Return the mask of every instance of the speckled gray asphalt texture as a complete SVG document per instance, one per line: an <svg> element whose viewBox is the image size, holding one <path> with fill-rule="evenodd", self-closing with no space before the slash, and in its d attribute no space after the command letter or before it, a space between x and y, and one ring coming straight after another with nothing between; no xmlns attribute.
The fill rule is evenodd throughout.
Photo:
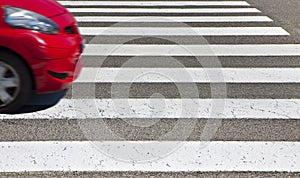
<svg viewBox="0 0 300 178"><path fill-rule="evenodd" d="M259 120L250 118L243 120L235 120L231 119L223 120L221 125L212 140L219 141L292 141L300 142L300 120ZM80 122L90 122L90 125L97 128L97 120L84 121L72 120L38 120L34 121L26 120L2 120L0 123L0 141L5 141L58 140L88 140L80 129ZM300 0L247 0L252 6L257 8L273 20L272 25L283 27L292 35L288 37L269 37L259 38L247 37L239 38L238 43L300 43ZM283 173L241 172L229 173L225 172L219 173L186 173L182 172L176 173L152 173L130 172L102 172L98 173L92 172L72 172L68 173L56 172L38 172L36 173L0 173L0 177L10 177L14 176L23 177L225 177L300 177L300 173ZM261 85L249 84L227 84L228 98L300 98L300 84L265 84ZM105 119L105 124L110 127L113 132L128 140L155 140L160 135L170 130L176 121L170 119L161 119L154 125L149 128L137 128L127 125L121 120L113 120ZM254 58L246 57L242 58L234 57L220 57L220 61L223 67L300 67L300 57L262 57ZM148 97L155 93L161 93L167 98L179 98L179 94L174 85L170 84L132 84L129 97L135 98ZM88 57L83 66L90 67L101 65L107 67L119 67L128 59L125 57L110 57L111 60L98 58ZM148 59L141 60L132 67L138 67L146 65L150 67L152 65L164 67L173 67L162 58L153 58L151 63L147 64ZM197 124L187 140L200 140L201 132L206 121L205 119L198 119ZM108 98L111 96L110 89L111 84L96 85L98 93L96 93L96 98ZM193 57L178 57L178 61L187 67L197 67L201 66ZM211 43L235 43L234 39L226 37L207 37L207 41ZM210 98L210 93L209 84L196 84L201 92L199 98ZM82 91L81 98L87 98L94 95L88 92L88 84L78 84ZM113 37L111 38L103 38L98 41L93 41L104 43L108 41L112 43L126 40L126 37ZM167 43L156 38L144 38L137 42L146 44L157 43ZM176 41L180 41L184 44L192 44L195 42L193 37L184 38L178 37L172 37ZM72 88L65 98L72 98ZM198 26L201 24L188 24L192 26ZM190 84L181 84L188 88ZM100 140L106 140L104 135ZM84 26L88 24L80 24ZM204 58L200 60L208 60Z"/></svg>

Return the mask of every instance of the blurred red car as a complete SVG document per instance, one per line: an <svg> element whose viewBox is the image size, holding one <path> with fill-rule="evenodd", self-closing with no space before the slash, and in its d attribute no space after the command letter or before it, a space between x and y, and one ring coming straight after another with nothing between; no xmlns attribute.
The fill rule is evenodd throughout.
<svg viewBox="0 0 300 178"><path fill-rule="evenodd" d="M80 58L84 46L83 39L78 30L74 17L67 10L54 0L0 0L0 113L5 113L14 112L32 100L38 100L49 94L51 102L57 102L65 93L70 84L78 77L82 66ZM53 104L46 100L45 104Z"/></svg>

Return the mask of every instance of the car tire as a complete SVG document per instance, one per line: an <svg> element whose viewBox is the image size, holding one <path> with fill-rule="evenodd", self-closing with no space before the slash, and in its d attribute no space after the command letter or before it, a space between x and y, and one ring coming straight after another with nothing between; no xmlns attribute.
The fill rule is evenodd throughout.
<svg viewBox="0 0 300 178"><path fill-rule="evenodd" d="M15 113L27 102L30 97L32 93L33 80L32 79L31 74L25 63L21 58L16 55L12 53L1 50L0 53L0 113Z"/></svg>

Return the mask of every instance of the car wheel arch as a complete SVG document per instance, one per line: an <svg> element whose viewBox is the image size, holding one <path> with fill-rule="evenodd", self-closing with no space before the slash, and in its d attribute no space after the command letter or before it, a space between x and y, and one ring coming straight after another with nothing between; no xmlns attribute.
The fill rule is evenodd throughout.
<svg viewBox="0 0 300 178"><path fill-rule="evenodd" d="M36 88L36 84L34 79L34 75L32 69L28 63L21 55L14 51L8 48L1 46L0 47L0 56L2 52L3 53L8 53L17 57L20 59L20 63L21 62L25 65L28 70L29 70L32 81L32 89L35 90Z"/></svg>

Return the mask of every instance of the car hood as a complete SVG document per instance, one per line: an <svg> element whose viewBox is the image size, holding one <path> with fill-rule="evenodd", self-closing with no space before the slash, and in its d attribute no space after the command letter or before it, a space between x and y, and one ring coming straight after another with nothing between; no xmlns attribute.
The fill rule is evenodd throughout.
<svg viewBox="0 0 300 178"><path fill-rule="evenodd" d="M66 12L66 9L57 2L54 0L0 0L0 4L2 1L2 4L12 6L29 10L40 14L47 17L52 17L57 15L62 14Z"/></svg>

